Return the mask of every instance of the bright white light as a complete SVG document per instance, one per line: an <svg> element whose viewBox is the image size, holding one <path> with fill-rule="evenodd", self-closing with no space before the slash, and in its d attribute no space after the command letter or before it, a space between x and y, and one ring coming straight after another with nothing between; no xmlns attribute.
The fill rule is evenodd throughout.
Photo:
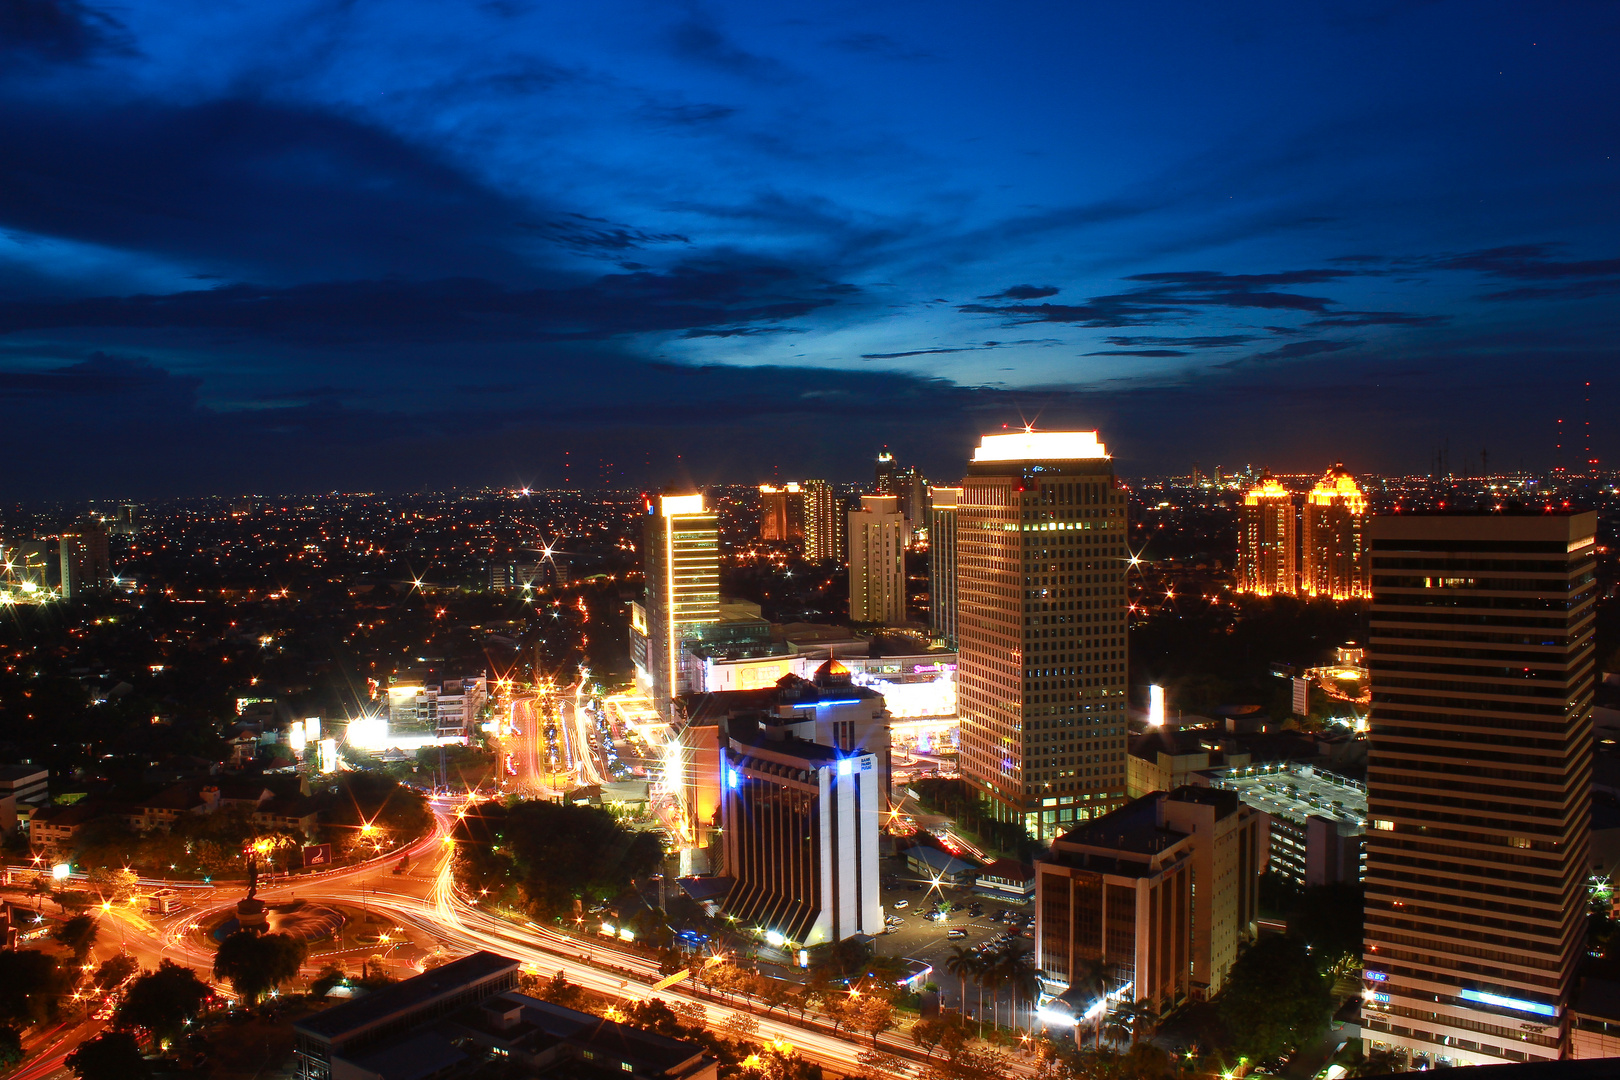
<svg viewBox="0 0 1620 1080"><path fill-rule="evenodd" d="M386 718L379 714L359 718L351 721L348 727L347 741L349 745L358 749L371 750L379 750L388 747L388 724Z"/></svg>
<svg viewBox="0 0 1620 1080"><path fill-rule="evenodd" d="M780 932L773 930L768 930L765 935L766 944L774 948L779 948L785 944L786 939Z"/></svg>
<svg viewBox="0 0 1620 1080"><path fill-rule="evenodd" d="M56 880L60 881L69 877L71 873L71 868L69 864L65 863L57 863L52 868L52 877Z"/></svg>
<svg viewBox="0 0 1620 1080"><path fill-rule="evenodd" d="M333 738L321 739L319 746L319 767L321 773L328 774L336 772L338 768L338 760L337 741Z"/></svg>
<svg viewBox="0 0 1620 1080"><path fill-rule="evenodd" d="M1147 722L1148 726L1161 727L1165 722L1165 713L1164 690L1162 686L1157 684L1151 684L1149 688L1149 708Z"/></svg>
<svg viewBox="0 0 1620 1080"><path fill-rule="evenodd" d="M1051 1027L1073 1027L1076 1023L1076 1018L1069 1014L1049 1009L1043 1006L1037 1010L1037 1017L1045 1025Z"/></svg>
<svg viewBox="0 0 1620 1080"><path fill-rule="evenodd" d="M704 514L704 496L700 493L691 495L676 496L666 495L661 497L660 504L662 515L666 517L681 515Z"/></svg>
<svg viewBox="0 0 1620 1080"><path fill-rule="evenodd" d="M306 735L303 723L294 722L289 728L289 745L295 754L302 755L306 745Z"/></svg>
<svg viewBox="0 0 1620 1080"><path fill-rule="evenodd" d="M975 452L974 461L987 462L1065 459L1100 459L1108 457L1105 446L1098 440L1096 431L1063 432L1026 430L1022 432L984 436Z"/></svg>

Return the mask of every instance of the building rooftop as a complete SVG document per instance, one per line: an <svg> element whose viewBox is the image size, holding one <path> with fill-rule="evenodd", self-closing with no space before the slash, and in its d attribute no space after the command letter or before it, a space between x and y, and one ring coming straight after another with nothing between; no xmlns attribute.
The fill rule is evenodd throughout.
<svg viewBox="0 0 1620 1080"><path fill-rule="evenodd" d="M362 998L353 1000L295 1022L295 1029L335 1042L396 1014L408 1012L466 985L510 971L515 971L520 965L518 960L482 950L399 983L384 987Z"/></svg>
<svg viewBox="0 0 1620 1080"><path fill-rule="evenodd" d="M1365 785L1307 765L1290 764L1283 766L1256 766L1208 772L1212 786L1234 792L1247 804L1259 810L1300 824L1313 816L1339 821L1347 826L1364 827L1367 817L1367 794Z"/></svg>
<svg viewBox="0 0 1620 1080"><path fill-rule="evenodd" d="M944 851L927 844L918 844L906 850L905 854L909 858L916 858L938 874L953 876L969 872L978 873L983 872L980 867L955 857Z"/></svg>
<svg viewBox="0 0 1620 1080"><path fill-rule="evenodd" d="M1081 854L1076 849L1095 849L1106 855L1125 855L1148 856L1156 855L1184 838L1184 834L1160 825L1159 803L1164 794L1154 793L1137 799L1101 817L1085 823L1056 839L1052 847L1052 857L1061 857L1066 847L1070 854Z"/></svg>

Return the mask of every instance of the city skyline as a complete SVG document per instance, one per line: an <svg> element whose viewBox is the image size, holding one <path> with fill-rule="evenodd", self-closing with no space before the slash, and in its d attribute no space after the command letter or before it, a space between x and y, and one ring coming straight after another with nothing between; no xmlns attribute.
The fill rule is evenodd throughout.
<svg viewBox="0 0 1620 1080"><path fill-rule="evenodd" d="M1050 8L994 18L962 5L780 19L768 8L725 5L598 18L501 3L469 12L420 3L388 12L273 7L193 21L164 6L113 10L61 0L27 0L4 25L0 138L8 196L0 205L0 394L8 404L5 450L52 449L11 483L21 494L150 497L223 491L416 490L454 485L548 485L597 471L647 484L658 460L682 455L689 482L766 482L783 462L757 436L800 448L809 475L858 476L874 416L898 456L934 476L1000 423L1103 429L1131 471L1167 472L1190 460L1263 458L1278 469L1418 472L1437 451L1545 469L1560 455L1620 455L1599 419L1615 405L1612 298L1620 283L1615 205L1613 28L1582 4L1527 14L1443 4L1333 12L1165 4L1149 15Z"/></svg>

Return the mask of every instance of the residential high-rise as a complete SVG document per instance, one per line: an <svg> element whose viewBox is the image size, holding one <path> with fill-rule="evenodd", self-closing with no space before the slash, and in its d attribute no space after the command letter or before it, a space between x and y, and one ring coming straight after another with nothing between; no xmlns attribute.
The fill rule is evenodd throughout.
<svg viewBox="0 0 1620 1080"><path fill-rule="evenodd" d="M60 591L62 599L70 599L90 590L103 588L110 584L112 578L107 530L98 522L92 522L62 534L59 541Z"/></svg>
<svg viewBox="0 0 1620 1080"><path fill-rule="evenodd" d="M1372 582L1368 662L1372 680L1365 880L1366 897L1364 1038L1375 1048L1392 1048L1415 1066L1555 1060L1587 924L1595 605L1595 513L1377 516L1368 521Z"/></svg>
<svg viewBox="0 0 1620 1080"><path fill-rule="evenodd" d="M802 539L805 533L806 516L805 494L798 483L790 482L782 486L760 485L760 536L761 540L778 542Z"/></svg>
<svg viewBox="0 0 1620 1080"><path fill-rule="evenodd" d="M962 774L981 791L995 817L1019 824L1041 838L1052 836L1122 804L1126 788L1126 495L1117 486L1111 460L1094 432L1022 432L984 436L963 482L957 513L958 690Z"/></svg>
<svg viewBox="0 0 1620 1080"><path fill-rule="evenodd" d="M1106 994L1129 1001L1151 1002L1161 1012L1190 998L1204 999L1220 991L1243 942L1256 939L1261 858L1260 813L1242 803L1236 793L1186 785L1171 792L1155 792L1056 838L1048 855L1036 862L1036 960L1047 992L1060 1000L1042 1008L1052 1023L1087 1015L1101 1000L1090 974L1100 972L1107 981Z"/></svg>
<svg viewBox="0 0 1620 1080"><path fill-rule="evenodd" d="M931 491L931 506L929 518L930 608L930 626L936 634L954 648L957 640L957 511L962 489L958 487L933 487Z"/></svg>
<svg viewBox="0 0 1620 1080"><path fill-rule="evenodd" d="M1294 595L1298 589L1296 515L1292 494L1267 473L1246 495L1241 509L1238 559L1239 591L1259 595Z"/></svg>
<svg viewBox="0 0 1620 1080"><path fill-rule="evenodd" d="M1341 600L1363 598L1367 592L1365 539L1366 499L1341 462L1332 466L1306 497L1302 515L1300 592L1304 594Z"/></svg>
<svg viewBox="0 0 1620 1080"><path fill-rule="evenodd" d="M905 621L906 585L905 558L905 520L898 507L898 499L890 496L863 496L861 509L848 513L850 622L897 626Z"/></svg>
<svg viewBox="0 0 1620 1080"><path fill-rule="evenodd" d="M842 561L846 558L847 518L840 497L827 481L811 479L803 481L801 487L804 500L804 534L806 559L813 562Z"/></svg>
<svg viewBox="0 0 1620 1080"><path fill-rule="evenodd" d="M644 543L647 692L665 719L671 716L673 699L696 688L684 685L680 652L685 643L700 638L705 630L719 620L718 532L715 513L706 510L702 494L660 496L648 499Z"/></svg>
<svg viewBox="0 0 1620 1080"><path fill-rule="evenodd" d="M926 539L929 520L929 484L914 466L908 465L897 470L894 476L891 493L899 500L899 509L906 521L906 540L908 544L918 544Z"/></svg>

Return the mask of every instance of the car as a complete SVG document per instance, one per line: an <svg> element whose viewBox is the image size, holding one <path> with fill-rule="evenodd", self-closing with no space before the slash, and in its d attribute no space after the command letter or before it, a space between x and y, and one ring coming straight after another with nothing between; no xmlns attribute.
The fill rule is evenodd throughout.
<svg viewBox="0 0 1620 1080"><path fill-rule="evenodd" d="M913 892L922 891L923 887L924 887L922 883L912 883L907 886L907 890Z"/></svg>
<svg viewBox="0 0 1620 1080"><path fill-rule="evenodd" d="M975 904L969 908L969 915L973 917L981 917L984 913L983 905Z"/></svg>
<svg viewBox="0 0 1620 1080"><path fill-rule="evenodd" d="M966 930L961 928L952 928L947 931L947 939L954 940L966 938L967 934Z"/></svg>
<svg viewBox="0 0 1620 1080"><path fill-rule="evenodd" d="M897 909L904 909L910 906L909 900L905 899L898 899L893 906Z"/></svg>

